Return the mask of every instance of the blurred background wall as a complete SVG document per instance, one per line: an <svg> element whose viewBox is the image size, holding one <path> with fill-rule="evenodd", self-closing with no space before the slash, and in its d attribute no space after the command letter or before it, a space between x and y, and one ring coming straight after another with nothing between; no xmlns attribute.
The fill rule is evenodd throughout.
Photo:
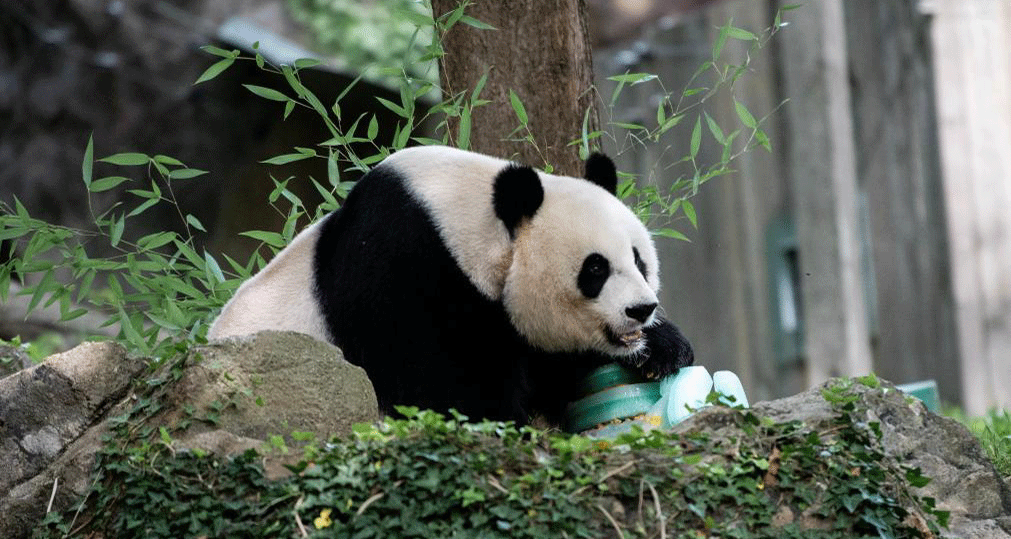
<svg viewBox="0 0 1011 539"><path fill-rule="evenodd" d="M700 364L737 371L755 400L792 394L832 376L874 372L897 383L936 379L943 399L977 414L992 406L1011 406L1011 66L1011 5L1005 0L926 1L812 0L785 17L791 23L755 56L734 95L757 115L775 111L767 126L773 151L755 150L735 161L736 174L707 183L693 201L699 213L699 229L683 228L691 242L661 240L664 308L694 343ZM279 178L327 174L299 163L283 170L260 166L257 161L323 140L307 118L281 122L279 112L240 87L242 83L271 86L256 69L235 69L207 84L191 84L214 59L197 49L208 43L247 49L255 42L282 61L321 45L320 31L296 10L301 2L276 0L0 0L0 198L7 202L15 195L37 216L78 227L89 219L79 167L89 134L94 133L97 156L130 150L171 155L212 173L178 196L213 231L208 248L239 255L252 247L232 241L238 230L278 227L279 218L255 209ZM588 0L599 94L610 97L614 84L606 77L630 71L656 73L668 91L681 88L709 54L720 27L727 23L757 31L770 25L776 10L788 3L776 0ZM615 121L654 124L658 87L643 84L625 89L610 114ZM617 154L620 170L663 177L655 168L667 146L687 147L684 133L673 129L659 144ZM362 63L343 59L312 69L309 85L330 100L362 72ZM380 78L368 77L349 95L344 117L354 119L361 113L390 114L374 97L399 98ZM394 42L387 38L363 40L344 34L321 55L338 56L341 41L367 49L355 55L388 53ZM0 319L0 338L33 331L9 307ZM384 2L342 2L351 15L370 13ZM718 120L736 118L732 106L715 103L709 112ZM148 227L174 226L172 215L151 214ZM738 44L728 43L727 55L747 54Z"/></svg>

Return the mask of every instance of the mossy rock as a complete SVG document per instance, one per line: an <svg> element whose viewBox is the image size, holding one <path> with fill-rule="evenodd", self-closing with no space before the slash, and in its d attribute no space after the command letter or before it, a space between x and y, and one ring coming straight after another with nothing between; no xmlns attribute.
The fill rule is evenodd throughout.
<svg viewBox="0 0 1011 539"><path fill-rule="evenodd" d="M289 477L268 480L256 450L228 458L198 451L172 451L171 444L136 438L112 445L102 454L101 480L77 518L77 535L168 537L197 536L230 537L660 537L936 537L948 517L923 495L928 481L914 465L918 454L898 454L886 445L886 438L905 428L894 421L911 421L906 412L936 421L922 406L876 381L837 381L794 398L807 402L807 408L760 402L752 410L705 409L670 433L631 434L610 442L498 423L474 423L407 408L405 419L355 427L355 434L320 446L310 446ZM37 536L54 536L68 529L73 514L49 518ZM1007 516L1006 486L1000 483L995 511Z"/></svg>

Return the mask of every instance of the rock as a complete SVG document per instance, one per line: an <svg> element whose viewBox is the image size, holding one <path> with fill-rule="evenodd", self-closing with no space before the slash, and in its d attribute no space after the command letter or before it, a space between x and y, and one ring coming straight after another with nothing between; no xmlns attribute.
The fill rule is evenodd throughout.
<svg viewBox="0 0 1011 539"><path fill-rule="evenodd" d="M0 492L7 492L0 500L0 537L19 537L31 530L31 525L43 517L53 490L53 482L58 482L57 496L53 502L53 507L64 508L87 490L95 452L99 445L102 428L98 427L112 406L126 395L133 378L145 369L145 362L127 358L124 348L112 343L85 343L69 351L52 356L44 363L18 372L0 380L0 471Z"/></svg>
<svg viewBox="0 0 1011 539"><path fill-rule="evenodd" d="M354 423L376 421L379 416L375 393L363 369L345 362L338 348L297 333L266 332L250 337L231 339L193 348L177 381L165 387L159 413L148 419L150 426L175 425L188 420L191 427L173 435L176 450L200 450L231 455L255 448L264 453L268 477L276 478L288 473L284 466L298 461L296 454L275 454L263 450L267 436L286 435L296 430L314 432L319 440L330 434L347 434ZM132 382L146 370L148 362L128 357L120 346L110 343L85 343L67 352L50 357L43 363L0 380L0 472L0 530L0 538L25 538L49 509L63 512L88 491L95 457L109 431L107 418L126 414L138 396L129 394ZM213 419L211 427L199 419Z"/></svg>
<svg viewBox="0 0 1011 539"><path fill-rule="evenodd" d="M319 440L329 434L347 434L354 423L375 421L379 416L375 393L363 370L346 362L337 347L291 332L264 332L253 336L223 340L193 348L184 362L171 362L161 376L170 382L158 388L160 410L147 420L151 426L188 427L172 431L172 450L237 454L252 449L262 452L269 478L288 474L285 465L297 462L297 455L266 449L265 438L300 431L314 432ZM106 418L123 415L151 395L130 395L131 383L144 373L148 362L128 357L121 347L108 343L86 343L68 352L51 357L42 364L0 379L0 491L0 530L0 537L25 538L51 505L53 511L64 511L89 490L94 457L109 430ZM887 457L907 466L917 467L933 481L917 490L920 496L933 497L940 508L951 512L951 535L967 538L1011 538L1011 489L984 454L976 438L959 423L930 413L919 403L884 383L881 390L854 383L856 419L881 426L880 449ZM824 385L789 398L753 404L752 412L777 422L800 421L818 433L835 431L838 414L822 395L832 385ZM680 433L707 432L713 436L739 436L737 412L719 407L703 409L674 429ZM820 517L783 506L773 519L781 524L798 523L802 529L817 529L827 523ZM143 417L133 417L130 423L144 421Z"/></svg>
<svg viewBox="0 0 1011 539"><path fill-rule="evenodd" d="M252 336L215 341L192 351L193 360L169 396L168 407L175 411L164 419L167 423L181 418L185 405L215 414L216 424L212 427L244 437L263 440L273 435L288 435L295 431L312 432L320 436L348 434L352 424L379 420L378 407L374 390L364 370L345 361L339 349L334 346L294 332L265 331ZM188 434L204 432L211 429L195 424Z"/></svg>
<svg viewBox="0 0 1011 539"><path fill-rule="evenodd" d="M32 360L24 350L20 348L11 346L0 345L0 379L17 372L23 369L30 368L33 364Z"/></svg>
<svg viewBox="0 0 1011 539"><path fill-rule="evenodd" d="M961 423L929 412L920 401L910 398L884 381L881 390L874 390L858 383L852 389L860 396L856 406L867 422L879 422L881 429L881 441L885 454L908 466L920 468L923 475L931 479L927 485L915 490L919 496L935 498L938 509L951 511L950 532L954 537L1011 538L1011 490L984 452L977 438ZM815 431L830 432L836 414L823 396L823 391L840 381L834 380L791 397L753 404L753 413L780 422L799 420ZM706 408L675 429L683 432L704 431L717 431L728 424L728 410L724 408Z"/></svg>

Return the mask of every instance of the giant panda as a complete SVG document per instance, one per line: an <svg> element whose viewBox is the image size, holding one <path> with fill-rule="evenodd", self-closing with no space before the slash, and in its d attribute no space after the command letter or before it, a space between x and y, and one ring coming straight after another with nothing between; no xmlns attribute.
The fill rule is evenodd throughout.
<svg viewBox="0 0 1011 539"><path fill-rule="evenodd" d="M616 196L616 169L608 157L595 153L585 162L585 178L557 176L493 157L448 147L424 146L396 151L362 177L341 208L303 231L267 265L239 288L208 331L213 340L268 329L299 331L339 346L347 360L365 369L374 386L382 411L389 412L399 403L444 411L452 408L470 417L527 422L532 416L562 426L565 403L576 398L580 379L603 363L617 361L651 377L664 377L693 362L693 349L678 329L658 314L658 256L648 230Z"/></svg>

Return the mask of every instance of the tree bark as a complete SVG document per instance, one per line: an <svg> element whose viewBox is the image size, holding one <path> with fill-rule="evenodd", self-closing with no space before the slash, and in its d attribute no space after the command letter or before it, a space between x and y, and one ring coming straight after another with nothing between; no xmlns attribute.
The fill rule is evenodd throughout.
<svg viewBox="0 0 1011 539"><path fill-rule="evenodd" d="M579 155L579 145L567 145L581 135L585 112L589 109L588 133L597 129L598 121L592 92L593 72L585 0L511 0L507 2L480 0L466 10L466 14L493 26L496 30L482 30L459 22L447 32L443 44L445 53L440 63L441 80L445 97L470 91L487 70L488 80L479 98L491 100L489 104L474 108L471 120L470 149L539 167L551 165L556 173L580 176L583 168ZM528 117L528 126L536 144L509 140L526 135L525 129L512 138L508 135L521 124L508 99L511 88L522 102ZM432 0L435 17L457 8L459 0ZM459 122L455 120L450 126L452 137L456 140Z"/></svg>

